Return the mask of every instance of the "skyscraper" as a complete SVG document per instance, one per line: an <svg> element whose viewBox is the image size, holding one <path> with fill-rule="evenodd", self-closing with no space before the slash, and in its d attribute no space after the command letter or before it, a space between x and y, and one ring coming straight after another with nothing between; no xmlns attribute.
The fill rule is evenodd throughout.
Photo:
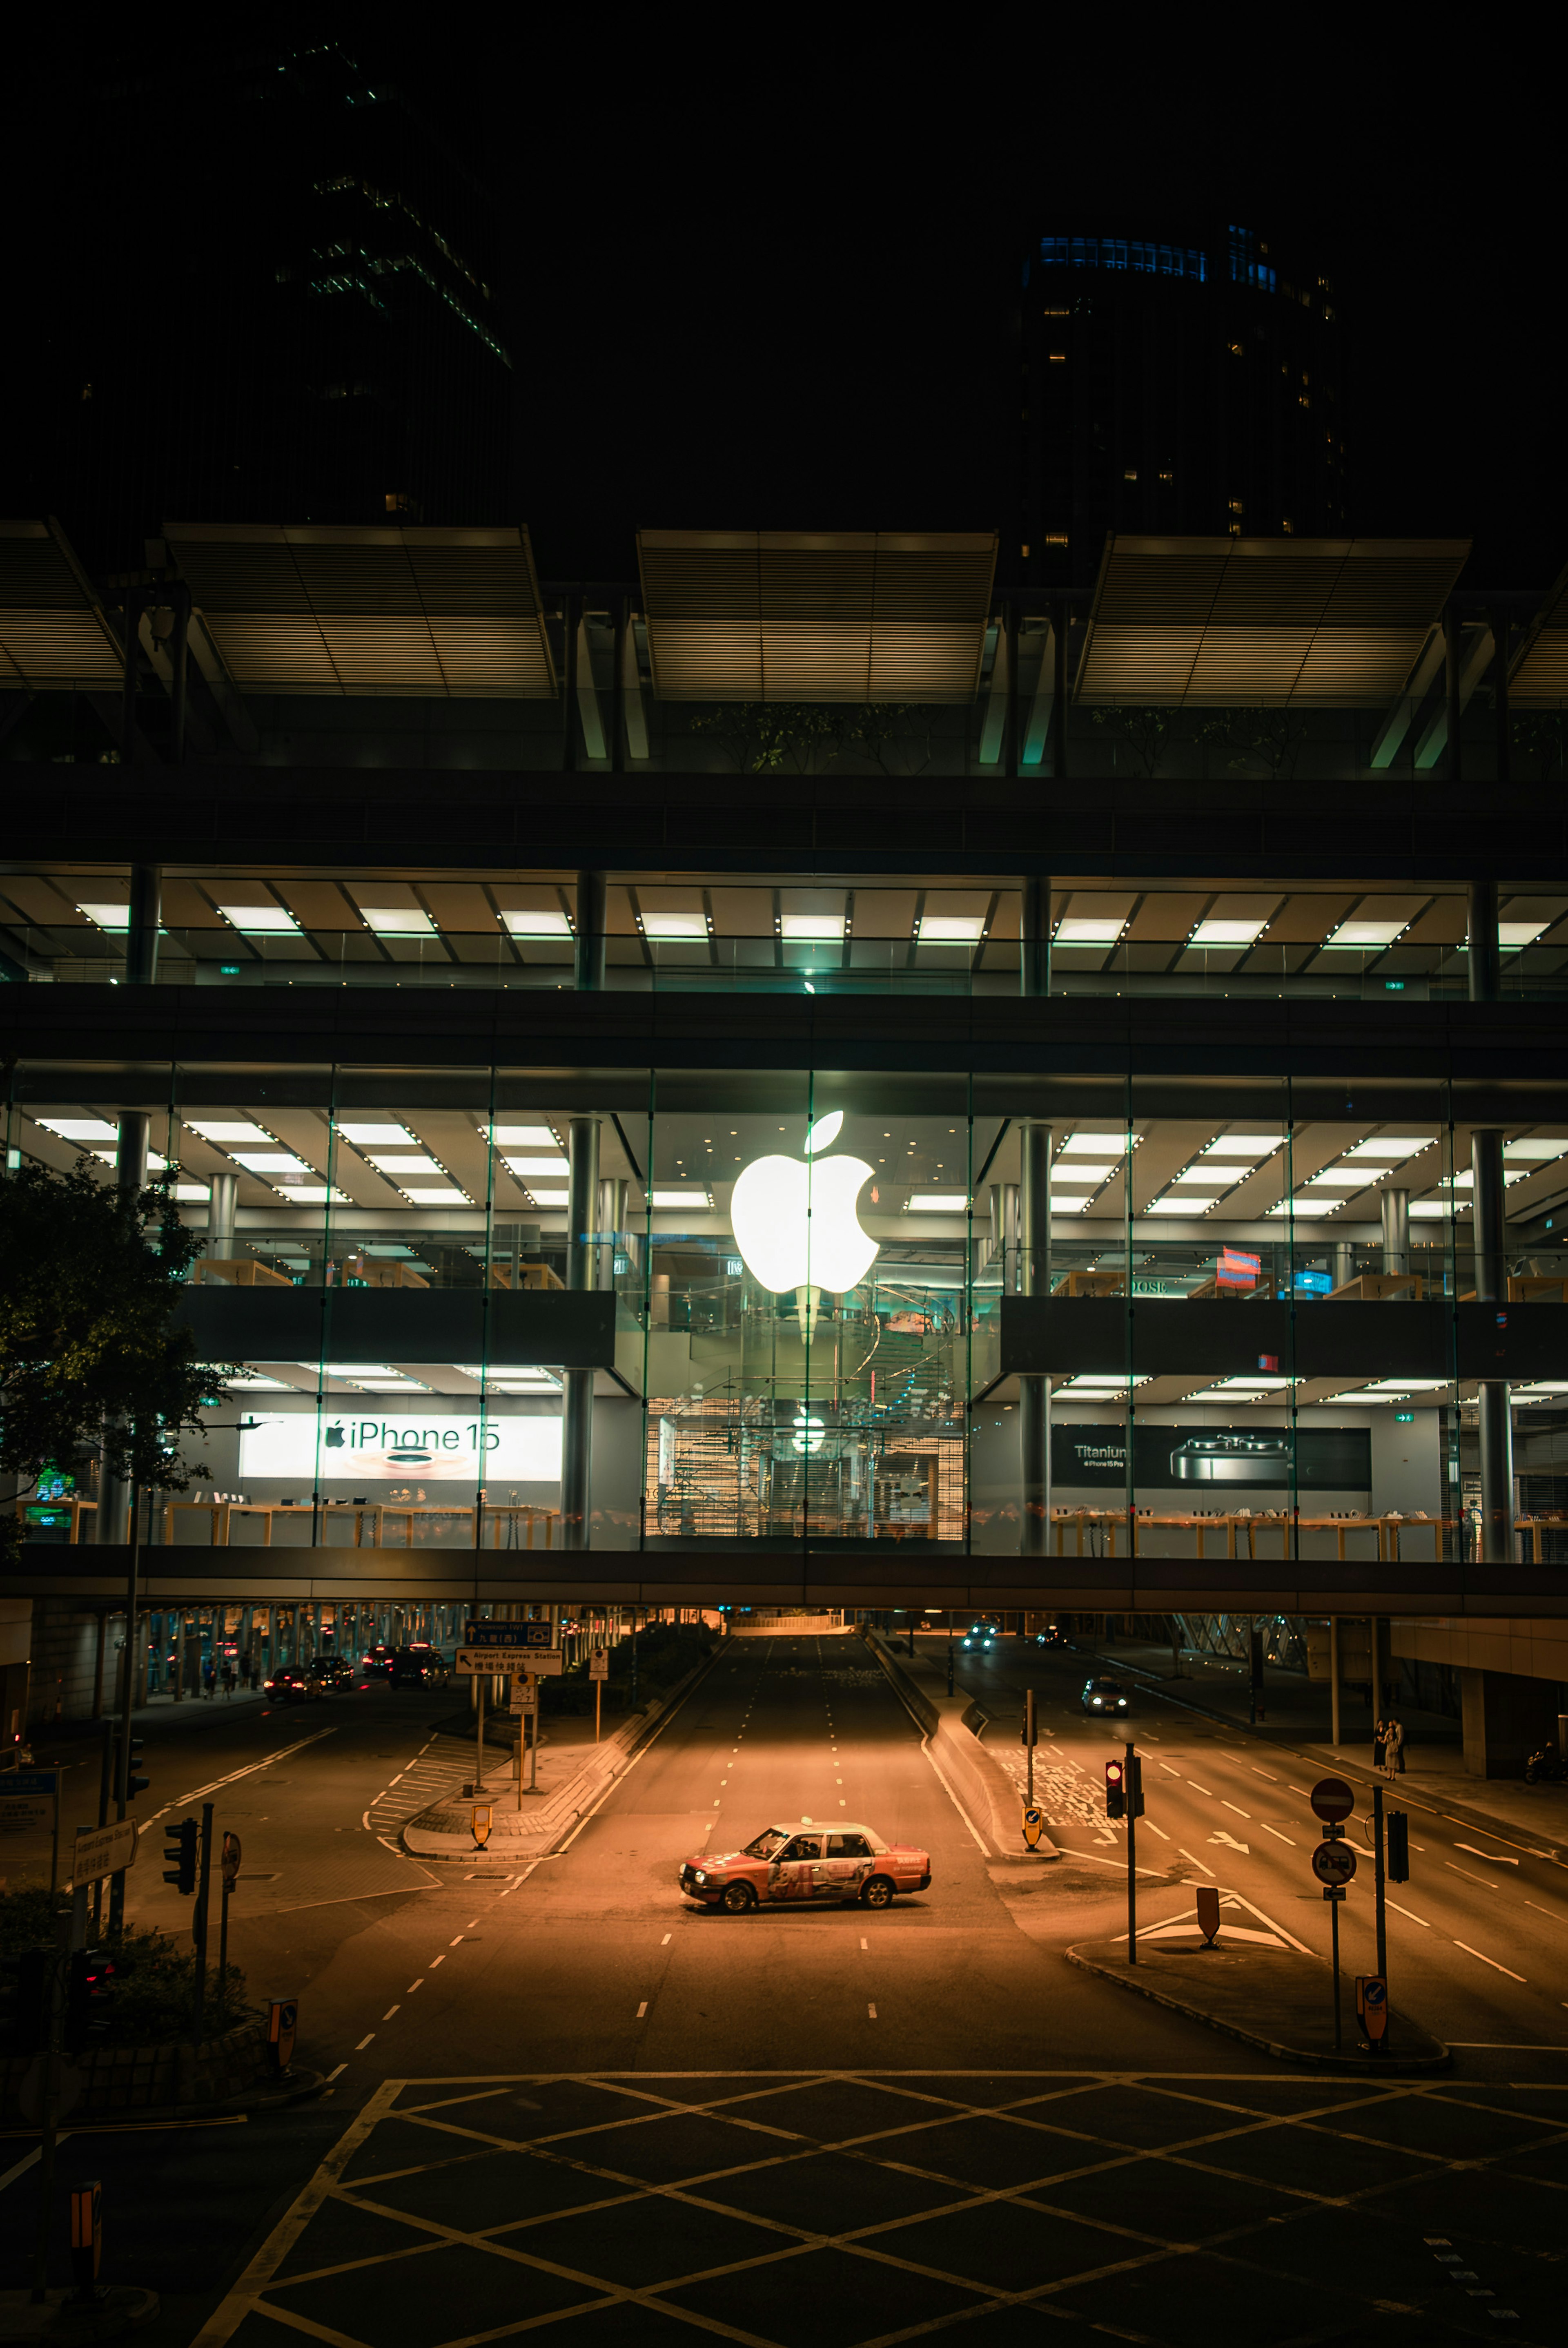
<svg viewBox="0 0 1568 2348"><path fill-rule="evenodd" d="M1169 242L1113 236L1040 235L1024 258L1020 299L1021 507L1017 561L1029 585L1081 584L1094 578L1107 531L1214 536L1333 535L1345 529L1340 333L1331 284L1314 267L1246 228L1229 226Z"/></svg>
<svg viewBox="0 0 1568 2348"><path fill-rule="evenodd" d="M333 46L220 56L103 88L83 146L79 200L97 222L91 237L69 224L35 329L26 479L8 507L60 512L91 561L138 561L141 539L166 520L483 523L508 520L512 369L489 249L493 242L484 192L402 88ZM161 157L128 206L123 172L130 151Z"/></svg>

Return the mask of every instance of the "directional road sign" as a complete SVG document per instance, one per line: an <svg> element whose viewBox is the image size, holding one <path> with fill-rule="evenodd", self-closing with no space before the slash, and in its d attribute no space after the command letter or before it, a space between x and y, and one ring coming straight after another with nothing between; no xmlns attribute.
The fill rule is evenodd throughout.
<svg viewBox="0 0 1568 2348"><path fill-rule="evenodd" d="M1328 1777L1316 1783L1309 1798L1311 1806L1316 1815L1327 1823L1337 1824L1348 1818L1355 1808L1355 1793L1344 1780L1335 1777Z"/></svg>
<svg viewBox="0 0 1568 2348"><path fill-rule="evenodd" d="M539 1709L539 1692L537 1684L528 1679L518 1679L513 1682L510 1694L509 1711L514 1715L536 1715Z"/></svg>
<svg viewBox="0 0 1568 2348"><path fill-rule="evenodd" d="M1384 2036L1388 2026L1388 1994L1386 1979L1378 1975L1358 1978L1358 2008L1368 2039L1375 2044Z"/></svg>
<svg viewBox="0 0 1568 2348"><path fill-rule="evenodd" d="M1023 1837L1027 1846L1031 1850L1037 1849L1040 1839L1045 1820L1043 1810L1037 1805L1030 1804L1025 1806L1022 1815Z"/></svg>
<svg viewBox="0 0 1568 2348"><path fill-rule="evenodd" d="M71 1882L80 1886L124 1870L135 1862L139 1844L136 1821L129 1819L98 1828L77 1830L71 1859Z"/></svg>
<svg viewBox="0 0 1568 2348"><path fill-rule="evenodd" d="M1357 1856L1353 1848L1344 1839L1322 1841L1311 1854L1311 1864L1315 1874L1321 1882L1331 1887L1347 1885L1357 1872Z"/></svg>
<svg viewBox="0 0 1568 2348"><path fill-rule="evenodd" d="M469 1647L489 1646L552 1649L556 1642L555 1627L548 1622L507 1621L477 1621L466 1622L464 1643Z"/></svg>
<svg viewBox="0 0 1568 2348"><path fill-rule="evenodd" d="M60 1772L56 1767L9 1770L0 1779L0 1795L6 1797L54 1797L58 1791Z"/></svg>
<svg viewBox="0 0 1568 2348"><path fill-rule="evenodd" d="M538 1675L561 1675L563 1669L562 1651L519 1645L506 1646L487 1643L480 1645L458 1647L456 1653L456 1670L459 1675L477 1676L534 1674ZM514 1630L532 1627L516 1624L504 1626Z"/></svg>
<svg viewBox="0 0 1568 2348"><path fill-rule="evenodd" d="M1199 1929L1204 1933L1206 1945L1212 1945L1220 1926L1220 1902L1218 1888L1214 1885L1198 1885L1195 1893L1196 1920Z"/></svg>

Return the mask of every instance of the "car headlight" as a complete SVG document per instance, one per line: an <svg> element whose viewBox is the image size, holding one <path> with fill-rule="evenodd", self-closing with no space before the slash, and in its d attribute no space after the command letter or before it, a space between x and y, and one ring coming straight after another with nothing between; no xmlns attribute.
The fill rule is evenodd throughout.
<svg viewBox="0 0 1568 2348"><path fill-rule="evenodd" d="M706 1879L705 1871L702 1869L695 1870L694 1880L700 1884L705 1882Z"/></svg>
<svg viewBox="0 0 1568 2348"><path fill-rule="evenodd" d="M1102 1708L1103 1700L1097 1696L1092 1701L1094 1708Z"/></svg>

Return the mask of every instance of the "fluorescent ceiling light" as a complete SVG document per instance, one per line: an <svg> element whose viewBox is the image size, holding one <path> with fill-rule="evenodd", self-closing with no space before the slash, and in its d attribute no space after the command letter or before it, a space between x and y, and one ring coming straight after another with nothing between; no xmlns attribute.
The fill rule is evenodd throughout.
<svg viewBox="0 0 1568 2348"><path fill-rule="evenodd" d="M568 1173L568 1159L559 1153L552 1157L505 1156L504 1163L514 1175L521 1177L540 1176L560 1178Z"/></svg>
<svg viewBox="0 0 1568 2348"><path fill-rule="evenodd" d="M982 935L985 924L983 916L923 915L920 922L920 938L923 942L977 943Z"/></svg>
<svg viewBox="0 0 1568 2348"><path fill-rule="evenodd" d="M497 1380L523 1381L542 1380L553 1389L559 1390L559 1381L544 1369L532 1365L492 1365L486 1366L468 1365L454 1365L461 1373L477 1380Z"/></svg>
<svg viewBox="0 0 1568 2348"><path fill-rule="evenodd" d="M536 1205L542 1207L566 1207L569 1202L569 1192L564 1189L541 1188L531 1182L528 1185L528 1194Z"/></svg>
<svg viewBox="0 0 1568 2348"><path fill-rule="evenodd" d="M1122 1153L1131 1146L1135 1146L1139 1137L1132 1134L1081 1132L1075 1131L1067 1137L1061 1145L1061 1154L1086 1155L1102 1159L1107 1153Z"/></svg>
<svg viewBox="0 0 1568 2348"><path fill-rule="evenodd" d="M1086 1211L1095 1194L1091 1192L1061 1194L1053 1189L1051 1206L1052 1214L1068 1214Z"/></svg>
<svg viewBox="0 0 1568 2348"><path fill-rule="evenodd" d="M705 940L708 934L708 923L702 912L657 912L645 911L641 917L641 926L646 936L651 940Z"/></svg>
<svg viewBox="0 0 1568 2348"><path fill-rule="evenodd" d="M1353 920L1339 923L1324 941L1325 947L1367 951L1387 947L1409 925L1404 920L1380 921Z"/></svg>
<svg viewBox="0 0 1568 2348"><path fill-rule="evenodd" d="M651 1203L656 1208L698 1205L705 1207L710 1203L708 1190L699 1188L664 1188L652 1189ZM566 1193L561 1193L561 1204L566 1202Z"/></svg>
<svg viewBox="0 0 1568 2348"><path fill-rule="evenodd" d="M1470 1189L1473 1187L1473 1170L1466 1169L1457 1174L1440 1176L1440 1182L1441 1188ZM1512 1169L1504 1165L1505 1187L1511 1187L1530 1178L1531 1168L1517 1166Z"/></svg>
<svg viewBox="0 0 1568 2348"><path fill-rule="evenodd" d="M420 1146L415 1138L402 1124L337 1120L334 1128L343 1138L358 1148L416 1148Z"/></svg>
<svg viewBox="0 0 1568 2348"><path fill-rule="evenodd" d="M1216 1195L1229 1169L1204 1164L1184 1169L1173 1178L1172 1186L1196 1187Z"/></svg>
<svg viewBox="0 0 1568 2348"><path fill-rule="evenodd" d="M1542 1161L1554 1159L1568 1151L1568 1138L1543 1137L1531 1137L1514 1140L1504 1140L1504 1156Z"/></svg>
<svg viewBox="0 0 1568 2348"><path fill-rule="evenodd" d="M77 903L77 910L103 930L115 933L128 932L130 916L129 905L97 901Z"/></svg>
<svg viewBox="0 0 1568 2348"><path fill-rule="evenodd" d="M1306 1178L1309 1185L1338 1188L1349 1190L1361 1190L1378 1179L1378 1169L1371 1166L1357 1169L1341 1166L1323 1169Z"/></svg>
<svg viewBox="0 0 1568 2348"><path fill-rule="evenodd" d="M231 1390L258 1391L262 1390L296 1391L300 1389L290 1387L287 1383L261 1374L248 1374L238 1375L229 1375L224 1382Z"/></svg>
<svg viewBox="0 0 1568 2348"><path fill-rule="evenodd" d="M353 1203L344 1191L319 1181L294 1182L275 1185L279 1196L286 1202L298 1204L329 1202L346 1205Z"/></svg>
<svg viewBox="0 0 1568 2348"><path fill-rule="evenodd" d="M1095 916L1091 917L1062 917L1056 932L1055 942L1061 946L1091 946L1110 947L1118 942L1126 925L1124 917Z"/></svg>
<svg viewBox="0 0 1568 2348"><path fill-rule="evenodd" d="M1512 1398L1515 1401L1542 1399L1568 1394L1568 1382L1536 1380L1526 1385L1515 1385L1511 1390Z"/></svg>
<svg viewBox="0 0 1568 2348"><path fill-rule="evenodd" d="M1411 1218L1428 1220L1443 1219L1455 1212L1468 1211L1470 1202L1450 1202L1439 1200L1425 1200L1409 1202L1409 1212Z"/></svg>
<svg viewBox="0 0 1568 2348"><path fill-rule="evenodd" d="M1074 1374L1066 1384L1054 1389L1057 1395L1079 1393L1119 1394L1130 1388L1151 1383L1153 1373L1132 1376L1108 1374Z"/></svg>
<svg viewBox="0 0 1568 2348"><path fill-rule="evenodd" d="M1097 1186L1122 1171L1122 1160L1112 1163L1072 1162L1060 1165L1052 1172L1052 1188L1061 1185L1071 1187Z"/></svg>
<svg viewBox="0 0 1568 2348"><path fill-rule="evenodd" d="M161 1172L167 1169L169 1161L158 1153L149 1149L147 1162L149 1172ZM118 1163L117 1151L97 1149L91 1153L97 1161L112 1167ZM206 1196L204 1188L200 1195Z"/></svg>
<svg viewBox="0 0 1568 2348"><path fill-rule="evenodd" d="M1382 1379L1370 1382L1358 1390L1369 1395L1401 1395L1419 1392L1424 1393L1443 1391L1451 1381L1441 1379L1406 1378L1402 1379Z"/></svg>
<svg viewBox="0 0 1568 2348"><path fill-rule="evenodd" d="M1261 1164L1285 1144L1287 1137L1281 1135L1221 1135L1206 1147L1204 1155L1206 1159L1233 1159L1251 1165Z"/></svg>
<svg viewBox="0 0 1568 2348"><path fill-rule="evenodd" d="M1421 1152L1431 1146L1437 1138L1432 1133L1419 1136L1378 1136L1353 1144L1342 1153L1346 1159L1384 1159L1398 1162Z"/></svg>
<svg viewBox="0 0 1568 2348"><path fill-rule="evenodd" d="M1500 921L1498 924L1498 942L1504 947L1523 947L1534 942L1550 924L1547 921L1532 922L1524 921Z"/></svg>
<svg viewBox="0 0 1568 2348"><path fill-rule="evenodd" d="M210 1195L209 1184L195 1182L177 1182L174 1188L174 1195L177 1201L195 1203L208 1200Z"/></svg>
<svg viewBox="0 0 1568 2348"><path fill-rule="evenodd" d="M237 1150L232 1153L238 1163L247 1170L258 1174L274 1176L282 1173L310 1174L314 1170L302 1159L292 1152L274 1148L261 1150Z"/></svg>
<svg viewBox="0 0 1568 2348"><path fill-rule="evenodd" d="M445 1170L433 1157L420 1150L409 1155L395 1156L371 1150L368 1154L370 1163L380 1171L397 1180L405 1175L440 1177Z"/></svg>
<svg viewBox="0 0 1568 2348"><path fill-rule="evenodd" d="M242 933L267 934L300 934L300 928L292 914L283 906L275 904L252 906L219 905L219 912Z"/></svg>
<svg viewBox="0 0 1568 2348"><path fill-rule="evenodd" d="M466 1193L455 1183L400 1182L398 1187L414 1204L426 1206L464 1205L469 1203Z"/></svg>
<svg viewBox="0 0 1568 2348"><path fill-rule="evenodd" d="M911 1195L907 1210L950 1213L965 1213L968 1204L968 1193L917 1193Z"/></svg>
<svg viewBox="0 0 1568 2348"><path fill-rule="evenodd" d="M427 937L440 934L426 912L417 908L377 908L360 906L362 920L378 935Z"/></svg>
<svg viewBox="0 0 1568 2348"><path fill-rule="evenodd" d="M781 932L784 939L800 941L829 941L843 940L845 926L844 915L818 914L786 914L781 917Z"/></svg>
<svg viewBox="0 0 1568 2348"><path fill-rule="evenodd" d="M329 1364L323 1365L328 1375L354 1378L374 1376L380 1378L404 1378L405 1375L393 1369L388 1364L362 1363ZM313 1365L302 1365L309 1367Z"/></svg>
<svg viewBox="0 0 1568 2348"><path fill-rule="evenodd" d="M236 1145L249 1144L259 1148L273 1146L272 1138L265 1129L253 1123L234 1121L218 1122L188 1117L185 1121L189 1128L211 1144L231 1149Z"/></svg>
<svg viewBox="0 0 1568 2348"><path fill-rule="evenodd" d="M1267 924L1266 921L1219 919L1207 918L1200 922L1188 942L1191 947L1247 946L1254 942Z"/></svg>
<svg viewBox="0 0 1568 2348"><path fill-rule="evenodd" d="M1337 1212L1345 1202L1341 1200L1327 1197L1298 1197L1283 1200L1265 1210L1268 1218L1279 1219L1292 1216L1299 1220L1323 1217Z"/></svg>
<svg viewBox="0 0 1568 2348"><path fill-rule="evenodd" d="M118 1142L118 1135L117 1126L102 1118L52 1118L40 1117L34 1120L39 1127L64 1139L83 1143L104 1141Z"/></svg>
<svg viewBox="0 0 1568 2348"><path fill-rule="evenodd" d="M536 1395L550 1395L559 1398L561 1389L557 1384L544 1379L524 1380L499 1380L492 1379L486 1382L487 1391L511 1396Z"/></svg>
<svg viewBox="0 0 1568 2348"><path fill-rule="evenodd" d="M482 1125L479 1133L500 1147L530 1148L559 1149L560 1146L556 1135L548 1125Z"/></svg>
<svg viewBox="0 0 1568 2348"><path fill-rule="evenodd" d="M509 933L520 939L569 941L573 934L565 912L544 911L518 911L502 910L501 919Z"/></svg>
<svg viewBox="0 0 1568 2348"><path fill-rule="evenodd" d="M1152 1200L1141 1212L1152 1215L1181 1215L1191 1216L1202 1213L1215 1202L1219 1194L1213 1192L1207 1194L1194 1194L1183 1197L1164 1197Z"/></svg>
<svg viewBox="0 0 1568 2348"><path fill-rule="evenodd" d="M1270 1392L1287 1387L1302 1381L1286 1376L1250 1376L1237 1375L1216 1380L1210 1390L1216 1392Z"/></svg>

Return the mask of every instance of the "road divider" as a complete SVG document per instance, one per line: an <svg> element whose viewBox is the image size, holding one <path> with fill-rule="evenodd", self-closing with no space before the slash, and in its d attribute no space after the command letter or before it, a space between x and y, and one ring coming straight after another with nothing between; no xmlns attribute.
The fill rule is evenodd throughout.
<svg viewBox="0 0 1568 2348"><path fill-rule="evenodd" d="M986 1725L989 1716L965 1690L947 1694L945 1672L922 1657L908 1657L868 1628L862 1635L923 1734L926 1756L985 1855L1056 1860L1061 1853L1043 1833L1032 1852L1024 1840L1020 1793L1006 1769L982 1744L977 1731Z"/></svg>

